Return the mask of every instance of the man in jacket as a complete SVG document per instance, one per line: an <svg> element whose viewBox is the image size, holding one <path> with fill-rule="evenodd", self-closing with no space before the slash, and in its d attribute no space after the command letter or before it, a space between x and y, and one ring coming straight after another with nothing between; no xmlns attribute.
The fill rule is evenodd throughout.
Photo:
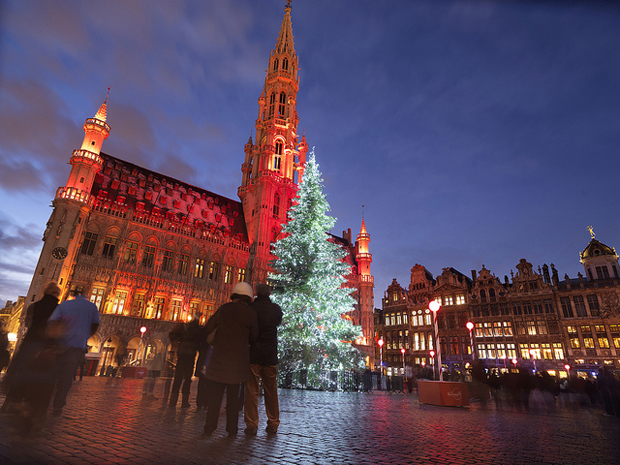
<svg viewBox="0 0 620 465"><path fill-rule="evenodd" d="M259 331L258 339L250 345L250 364L251 373L246 385L244 412L244 418L246 425L245 433L249 435L256 435L259 422L258 408L259 382L262 378L267 418L267 426L266 431L270 433L276 433L279 425L279 406L277 388L277 328L282 322L282 311L279 305L272 302L270 298L271 288L265 284L259 284L256 291L257 297L251 305L257 315Z"/></svg>
<svg viewBox="0 0 620 465"><path fill-rule="evenodd" d="M190 408L189 401L192 377L194 370L198 344L198 337L200 328L198 320L195 319L188 323L177 325L169 335L171 343L178 342L177 355L177 363L175 369L174 379L170 396L169 403L169 407L175 407L178 401L179 391L183 384L182 393L182 408Z"/></svg>
<svg viewBox="0 0 620 465"><path fill-rule="evenodd" d="M48 320L48 325L59 324L62 328L61 335L59 342L63 350L59 355L57 361L57 372L56 391L53 401L53 414L56 416L61 414L66 402L67 395L72 385L74 374L87 346L87 341L97 330L99 326L99 314L97 306L84 297L79 290L71 291L75 298L68 300L57 306Z"/></svg>
<svg viewBox="0 0 620 465"><path fill-rule="evenodd" d="M207 410L204 436L210 436L216 429L224 390L227 394L226 413L226 431L232 436L237 435L239 408L239 396L240 384L246 382L250 373L250 364L249 343L258 336L258 326L256 313L250 306L253 296L253 290L249 284L242 282L234 286L231 302L222 305L208 321L205 328L207 335L216 329L211 357L205 372L207 395Z"/></svg>

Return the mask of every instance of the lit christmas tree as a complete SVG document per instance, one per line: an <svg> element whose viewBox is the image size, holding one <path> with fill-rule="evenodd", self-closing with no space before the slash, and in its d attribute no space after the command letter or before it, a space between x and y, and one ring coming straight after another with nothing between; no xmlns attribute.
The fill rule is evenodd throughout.
<svg viewBox="0 0 620 465"><path fill-rule="evenodd" d="M274 243L274 254L277 258L270 263L274 272L269 275L273 290L272 297L283 309L283 322L279 329L279 371L283 375L297 371L307 371L308 383L313 384L329 370L347 370L362 367L362 355L351 344L361 333L359 326L353 326L350 320L343 319L342 315L352 310L355 302L350 294L351 289L341 287L350 268L342 260L348 254L343 248L329 240L329 232L336 220L326 214L331 209L323 193L323 182L312 150L309 157L298 193L297 203L289 211L289 220L283 230L283 238Z"/></svg>

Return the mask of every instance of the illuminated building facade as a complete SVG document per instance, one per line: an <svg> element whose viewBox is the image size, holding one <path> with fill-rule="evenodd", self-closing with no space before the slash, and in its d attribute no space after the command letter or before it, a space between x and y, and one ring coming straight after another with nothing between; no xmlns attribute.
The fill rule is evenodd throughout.
<svg viewBox="0 0 620 465"><path fill-rule="evenodd" d="M296 105L298 86L298 59L294 47L290 11L288 4L275 48L271 53L263 91L260 97L255 141L251 139L245 144L241 184L238 190L239 202L104 153L101 146L112 130L107 121L107 98L94 117L85 120L83 144L70 157L71 170L66 185L59 188L53 201L53 210L43 237L44 244L26 299L28 304L41 297L43 288L48 281L58 281L65 297L71 289L79 289L98 306L101 313L101 327L89 342L89 357L101 360L99 367L117 366L125 354L130 362L168 349L168 334L175 323L198 317L204 323L221 304L227 302L237 281L265 282L271 255L271 243L277 240L303 174L308 147L304 137L299 138ZM365 324L364 333L370 341L372 333L372 278L370 271L369 237L362 221L362 231L356 244L351 243L351 233L334 239L349 251L348 261L352 267L349 284L359 304L349 317L357 324ZM143 326L147 329L141 341L139 329Z"/></svg>
<svg viewBox="0 0 620 465"><path fill-rule="evenodd" d="M422 366L431 362L429 352L434 347L432 317L427 303L436 299L442 306L438 314L439 334L444 370L461 370L477 356L490 368L506 369L514 365L548 371L564 376L566 363L576 372L591 373L604 366L614 369L620 369L620 281L617 255L614 248L599 242L592 233L591 241L580 255L585 274L579 273L577 278L560 279L554 265L544 265L536 270L525 259L521 259L510 279L505 275L503 282L484 267L469 278L452 268L447 268L436 278L421 265L412 267L409 289L404 289L395 279L386 290L381 309L374 314L378 338L384 337L383 357L390 372L397 371L402 365L401 349L405 348L405 361L408 366ZM466 322L474 323L471 338Z"/></svg>

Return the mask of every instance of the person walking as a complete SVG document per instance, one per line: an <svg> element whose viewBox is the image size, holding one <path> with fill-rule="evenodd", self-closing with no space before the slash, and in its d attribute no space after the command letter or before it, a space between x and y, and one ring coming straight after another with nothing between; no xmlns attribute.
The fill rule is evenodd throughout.
<svg viewBox="0 0 620 465"><path fill-rule="evenodd" d="M49 404L49 400L55 379L54 374L53 352L50 346L51 342L46 333L48 319L57 307L61 290L57 283L51 282L45 286L43 297L38 301L30 305L26 310L25 325L28 329L7 370L4 380L7 387L7 394L4 403L0 409L1 413L8 413L23 401L27 404L27 412L35 420L44 416Z"/></svg>
<svg viewBox="0 0 620 465"><path fill-rule="evenodd" d="M226 430L231 437L238 433L239 399L240 384L246 382L250 373L250 352L249 345L258 335L258 325L256 313L249 305L252 301L253 293L252 287L248 283L242 282L235 285L231 297L231 301L221 306L206 324L207 335L216 330L213 343L213 350L205 374L207 393L207 408L206 419L203 436L209 436L216 430L224 391L227 395L226 406Z"/></svg>
<svg viewBox="0 0 620 465"><path fill-rule="evenodd" d="M265 284L258 284L256 291L257 297L250 305L257 315L259 334L257 340L250 344L250 376L246 384L246 389L244 407L244 419L246 426L245 433L249 435L256 435L259 423L258 404L260 380L262 380L267 418L266 432L271 433L276 433L279 426L279 407L277 387L278 340L277 335L277 327L281 324L283 315L280 306L270 300L271 288Z"/></svg>
<svg viewBox="0 0 620 465"><path fill-rule="evenodd" d="M61 350L58 356L56 366L56 390L53 401L53 416L59 416L66 404L67 395L71 388L75 372L84 354L89 337L95 334L99 326L99 314L97 306L85 298L78 289L71 292L74 298L58 305L48 320L48 334L56 333Z"/></svg>
<svg viewBox="0 0 620 465"><path fill-rule="evenodd" d="M178 342L177 355L177 360L172 388L169 401L169 407L175 407L177 403L180 389L182 384L182 408L190 408L189 400L192 377L194 373L194 369L198 345L198 338L200 329L198 320L195 319L188 323L177 325L169 335L172 343Z"/></svg>

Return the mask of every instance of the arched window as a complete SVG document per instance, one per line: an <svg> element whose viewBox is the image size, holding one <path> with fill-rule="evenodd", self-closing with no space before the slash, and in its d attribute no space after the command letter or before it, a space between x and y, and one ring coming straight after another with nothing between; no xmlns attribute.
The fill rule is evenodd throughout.
<svg viewBox="0 0 620 465"><path fill-rule="evenodd" d="M275 93L273 93L270 95L269 104L269 118L272 118L274 115L275 103L276 97Z"/></svg>
<svg viewBox="0 0 620 465"><path fill-rule="evenodd" d="M276 58L274 61L273 66L274 71L278 70L279 62L280 61Z"/></svg>
<svg viewBox="0 0 620 465"><path fill-rule="evenodd" d="M284 117L285 113L286 96L285 92L281 92L279 98L279 109L278 114L280 117Z"/></svg>
<svg viewBox="0 0 620 465"><path fill-rule="evenodd" d="M486 293L484 289L481 289L480 292L480 296L481 302L486 302L487 300Z"/></svg>
<svg viewBox="0 0 620 465"><path fill-rule="evenodd" d="M283 58L282 67L283 70L288 70L288 58L284 57L286 58Z"/></svg>
<svg viewBox="0 0 620 465"><path fill-rule="evenodd" d="M281 141L277 141L275 145L275 152L273 164L273 170L279 172L281 169L281 158L283 149L283 145Z"/></svg>
<svg viewBox="0 0 620 465"><path fill-rule="evenodd" d="M273 212L273 216L274 218L278 218L279 217L280 209L280 197L278 193L276 193L274 197Z"/></svg>

